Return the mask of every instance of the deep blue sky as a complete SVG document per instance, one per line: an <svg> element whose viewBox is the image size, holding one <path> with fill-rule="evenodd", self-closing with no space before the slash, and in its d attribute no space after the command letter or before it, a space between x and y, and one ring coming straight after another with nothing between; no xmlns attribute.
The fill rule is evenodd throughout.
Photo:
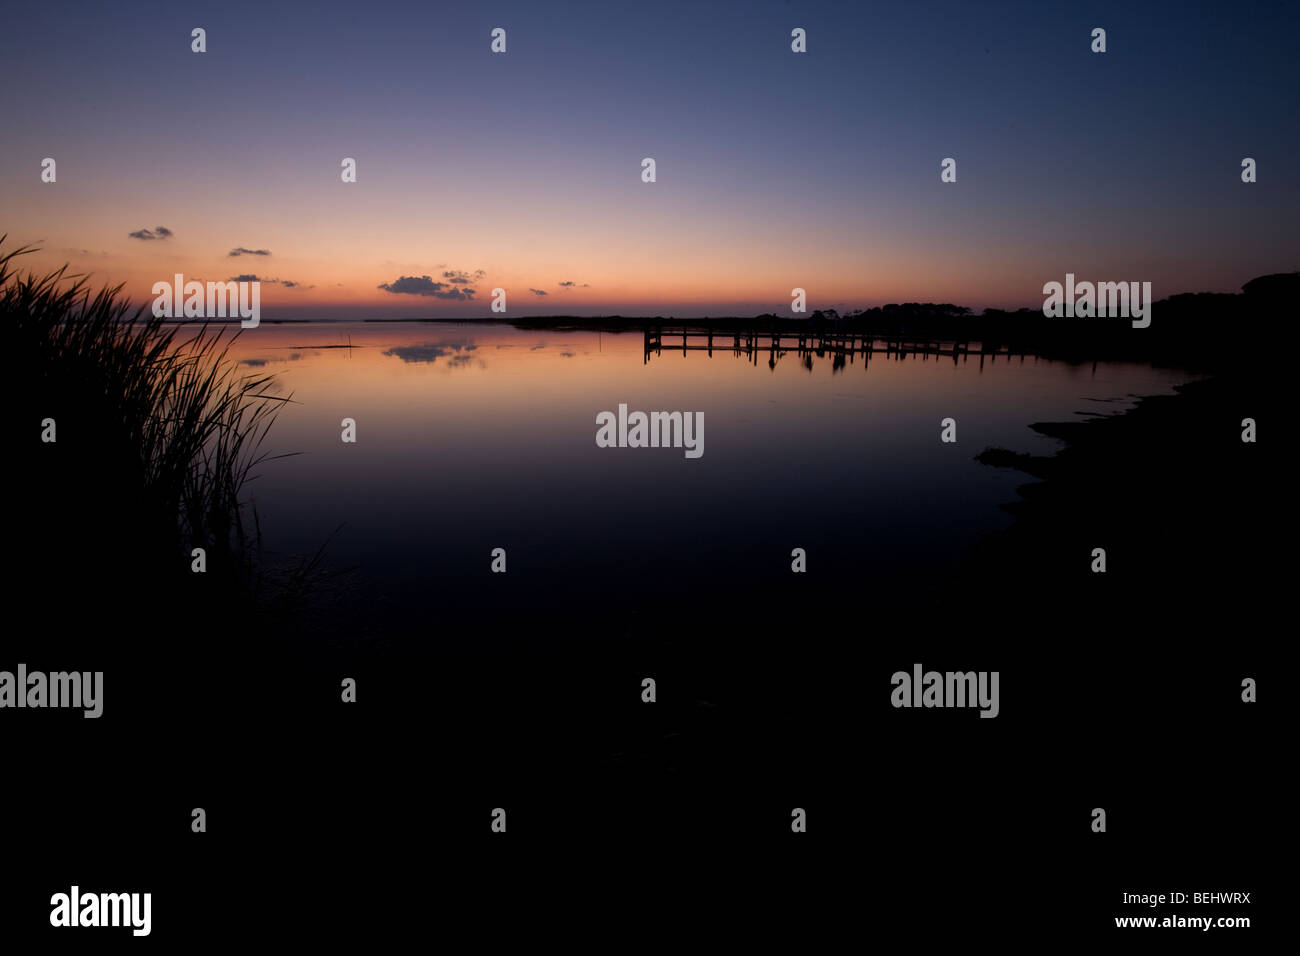
<svg viewBox="0 0 1300 956"><path fill-rule="evenodd" d="M0 153L0 229L18 240L45 240L49 263L68 261L138 289L175 271L226 279L228 247L269 248L258 274L290 280L273 304L315 310L335 302L419 312L485 313L490 287L508 287L515 311L720 313L780 310L794 285L808 288L810 306L856 307L903 299L940 299L976 306L1041 304L1041 284L1071 271L1090 278L1152 280L1157 296L1192 290L1230 291L1259 273L1300 268L1300 190L1297 186L1300 3L563 3L525 3L7 4L0 44L5 132ZM485 273L473 304L378 290L402 276L440 275L440 268ZM164 224L176 235L162 243L128 239L128 232ZM338 182L342 156L359 159L358 183ZM487 52L492 27L509 31L506 56ZM189 29L206 27L209 53L190 53ZM39 162L58 158L59 184L40 183ZM939 160L957 158L958 183L939 183ZM1243 156L1259 161L1259 183L1239 182ZM808 30L808 54L790 53L792 27ZM1092 27L1107 29L1108 53L1089 52ZM657 159L658 183L639 182L643 156Z"/></svg>

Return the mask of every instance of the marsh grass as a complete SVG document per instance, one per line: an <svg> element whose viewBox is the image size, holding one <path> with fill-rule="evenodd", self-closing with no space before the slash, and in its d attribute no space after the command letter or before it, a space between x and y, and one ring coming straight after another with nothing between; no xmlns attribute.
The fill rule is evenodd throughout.
<svg viewBox="0 0 1300 956"><path fill-rule="evenodd" d="M18 274L15 261L33 247L5 249L0 235L0 328L6 353L5 384L20 424L20 447L37 446L22 461L28 500L19 507L36 508L23 524L30 539L42 542L44 561L66 561L69 549L93 547L107 558L97 577L121 580L113 563L130 562L132 579L166 580L183 588L196 578L238 585L249 595L254 591L260 536L257 522L243 496L256 468L270 457L260 448L287 396L274 395L274 375L243 373L228 351L240 330L217 326L179 326L165 322L125 299L122 285L91 290L86 277L67 274L67 266L46 275ZM208 575L190 575L191 549L206 549ZM56 443L40 443L40 422L55 419Z"/></svg>

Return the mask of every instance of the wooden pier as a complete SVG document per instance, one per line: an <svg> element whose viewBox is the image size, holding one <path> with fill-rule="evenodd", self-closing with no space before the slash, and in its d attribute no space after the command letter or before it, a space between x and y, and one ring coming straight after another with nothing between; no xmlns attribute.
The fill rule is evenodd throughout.
<svg viewBox="0 0 1300 956"><path fill-rule="evenodd" d="M721 331L706 327L689 327L646 326L644 330L644 365L654 355L676 352L705 351L711 358L715 351L746 357L756 366L760 353L768 353L771 368L779 359L792 352L808 365L814 357L821 358L830 357L838 366L853 364L859 355L866 366L874 355L899 361L911 355L924 361L933 355L937 360L950 357L955 364L977 355L982 369L986 358L992 363L1000 356L1008 360L1018 355L1022 360L1032 352L1014 350L1008 345L989 345L979 342L879 335L868 332L727 330Z"/></svg>

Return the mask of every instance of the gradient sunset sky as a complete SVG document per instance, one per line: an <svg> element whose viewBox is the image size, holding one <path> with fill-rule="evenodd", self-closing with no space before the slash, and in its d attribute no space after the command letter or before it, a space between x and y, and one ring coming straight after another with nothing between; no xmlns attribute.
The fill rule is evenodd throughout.
<svg viewBox="0 0 1300 956"><path fill-rule="evenodd" d="M1042 306L1042 284L1071 272L1088 279L1151 281L1155 298L1186 291L1234 291L1256 275L1300 268L1299 3L667 3L535 3L51 3L7 7L0 36L4 120L0 143L0 231L11 245L41 242L24 267L45 271L66 263L147 303L155 280L261 277L264 318L490 317L491 288L507 289L510 314L706 315L788 313L792 287L806 288L809 308L851 309L910 299L972 306ZM1240 182L1242 157L1258 160L1258 183ZM358 182L340 182L342 157L357 158ZM957 159L958 183L940 183L942 158ZM507 30L507 54L489 52L492 28ZM808 53L790 52L792 28L807 29ZM206 28L208 52L191 53L191 28ZM641 183L641 158L656 158L658 182ZM58 183L41 183L42 158L56 158ZM1109 52L1092 54L1090 32L1105 27ZM420 285L437 296L387 291Z"/></svg>

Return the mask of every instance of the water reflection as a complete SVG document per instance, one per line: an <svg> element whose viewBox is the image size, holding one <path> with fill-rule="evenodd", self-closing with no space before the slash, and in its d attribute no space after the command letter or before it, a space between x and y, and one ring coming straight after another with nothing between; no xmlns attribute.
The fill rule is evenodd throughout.
<svg viewBox="0 0 1300 956"><path fill-rule="evenodd" d="M827 587L941 576L983 534L1011 521L999 506L1014 499L1023 474L981 466L974 457L989 446L1050 455L1060 442L1026 427L1033 422L1069 420L1103 400L1120 409L1133 395L1167 393L1187 376L1138 364L1100 363L1094 367L983 351L978 343L898 343L766 336L679 338L638 328L626 333L521 329L495 324L358 324L304 328L266 325L239 337L232 352L243 362L276 361L280 390L292 396L267 440L270 454L302 453L265 464L252 488L266 546L275 553L313 555L337 527L324 559L334 567L357 567L356 601L410 620L427 613L432 593L467 609L494 603L489 556L495 547L507 549L513 598L587 605L596 600L620 601L629 587L750 588L786 581L792 547L802 547ZM621 405L643 409L678 409L707 418L708 454L693 460L672 449L601 448L596 443L598 413ZM958 443L940 442L940 421L956 419ZM340 441L342 419L356 420L356 444ZM342 348L303 348L333 342Z"/></svg>
<svg viewBox="0 0 1300 956"><path fill-rule="evenodd" d="M479 348L473 340L454 341L393 346L382 354L399 358L404 362L432 364L441 358L446 359L444 365L454 368L469 364L476 359L472 353ZM484 365L480 359L479 366Z"/></svg>

